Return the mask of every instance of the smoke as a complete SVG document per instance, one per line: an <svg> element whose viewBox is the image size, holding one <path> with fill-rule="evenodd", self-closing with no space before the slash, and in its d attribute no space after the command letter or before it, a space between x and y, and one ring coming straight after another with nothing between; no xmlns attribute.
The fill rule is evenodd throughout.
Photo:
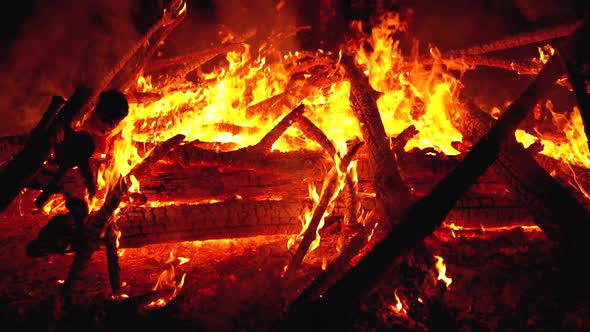
<svg viewBox="0 0 590 332"><path fill-rule="evenodd" d="M8 135L24 133L30 130L39 120L53 95L69 96L79 84L95 85L139 37L139 32L133 27L132 14L134 7L134 0L102 0L88 1L66 0L38 0L32 16L23 24L20 33L12 44L8 55L0 66L0 112L3 120L0 124L0 135Z"/></svg>

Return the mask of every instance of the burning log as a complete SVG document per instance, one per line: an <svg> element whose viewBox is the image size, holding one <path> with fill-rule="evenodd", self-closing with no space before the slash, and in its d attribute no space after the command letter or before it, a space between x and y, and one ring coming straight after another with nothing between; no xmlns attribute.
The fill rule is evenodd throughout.
<svg viewBox="0 0 590 332"><path fill-rule="evenodd" d="M309 138L315 141L327 152L329 156L333 158L337 153L336 149L333 144L328 138L323 131L314 124L311 120L304 116L297 117L297 124L299 129Z"/></svg>
<svg viewBox="0 0 590 332"><path fill-rule="evenodd" d="M398 170L397 163L390 149L389 144L375 99L376 92L370 85L367 78L356 66L352 57L344 56L342 61L351 81L350 99L353 111L357 118L373 163L375 168L374 175L374 187L380 208L385 218L389 223L393 224L398 220L401 213L408 206L410 199L410 192L403 182Z"/></svg>
<svg viewBox="0 0 590 332"><path fill-rule="evenodd" d="M72 121L86 103L90 95L90 90L80 85L68 100L61 108L57 109L60 102L54 98L49 108L37 126L32 132L25 146L6 166L0 174L0 180L3 184L3 189L0 195L0 211L4 210L28 183L32 177L42 166L49 156L55 142L57 134L64 128L71 125Z"/></svg>
<svg viewBox="0 0 590 332"><path fill-rule="evenodd" d="M138 247L158 243L244 237L274 234L294 234L301 230L300 217L306 209L312 208L312 203L307 197L279 200L268 199L260 200L234 198L219 202L204 201L198 204L192 203L170 203L159 206L136 206L130 205L121 211L117 222L121 235L119 248ZM517 202L508 198L499 198L491 195L486 197L462 197L445 218L445 223L450 224L479 226L481 224L491 227L521 225L529 215L528 210ZM349 205L342 200L336 199L331 217L340 218L349 211ZM374 197L361 197L357 204L366 210L374 210L376 203ZM368 236L374 226L364 226L364 236ZM380 219L370 219L365 223L376 222Z"/></svg>
<svg viewBox="0 0 590 332"><path fill-rule="evenodd" d="M302 104L291 111L291 112L281 119L279 123L274 127L261 139L259 143L249 148L254 151L266 152L271 150L272 146L281 135L295 122L298 117L302 115L305 109L304 105Z"/></svg>
<svg viewBox="0 0 590 332"><path fill-rule="evenodd" d="M312 203L308 200L290 200L286 201L274 200L252 201L235 199L222 202L197 204L180 204L155 207L127 207L121 214L118 220L118 224L122 233L120 240L120 247L140 247L148 244L170 242L204 240L211 239L234 238L262 235L281 234L292 234L297 232L300 227L299 217Z"/></svg>
<svg viewBox="0 0 590 332"><path fill-rule="evenodd" d="M518 125L541 97L546 94L565 70L564 65L558 57L552 57L536 78L521 95L507 110L489 131L470 151L461 163L432 190L430 194L413 204L403 215L401 222L361 260L356 266L352 267L346 275L336 283L312 306L300 298L291 304L284 329L301 328L301 321L318 323L315 319L332 322L335 313L345 315L347 305L356 304L358 300L388 268L397 257L421 241L436 229L464 192L498 158L502 146L512 136ZM584 40L588 35L590 27L590 20L585 20L581 27L576 30L568 40L567 50L570 54L581 53L585 46ZM588 234L590 224L586 223L580 234ZM576 241L579 248L583 248L584 244Z"/></svg>
<svg viewBox="0 0 590 332"><path fill-rule="evenodd" d="M182 142L185 136L177 135L159 145L139 164L134 167L129 174L120 178L115 186L107 193L104 204L96 213L89 216L81 233L77 242L79 246L69 272L68 277L63 286L61 294L68 303L71 299L72 291L75 284L81 280L81 274L86 268L93 253L97 250L100 243L100 236L108 222L119 205L123 196L127 191L130 185L129 178L133 175L143 173L172 149Z"/></svg>
<svg viewBox="0 0 590 332"><path fill-rule="evenodd" d="M236 51L242 48L242 43L230 43L219 47L210 48L173 57L164 59L153 60L145 64L144 73L152 73L170 69L170 67L181 66L184 68L178 72L179 76L184 77L189 72L193 70L214 58L222 54L232 51Z"/></svg>
<svg viewBox="0 0 590 332"><path fill-rule="evenodd" d="M569 36L580 24L581 20L574 23L565 24L554 27L527 32L495 41L471 47L465 49L453 50L446 53L450 56L479 55L523 46Z"/></svg>

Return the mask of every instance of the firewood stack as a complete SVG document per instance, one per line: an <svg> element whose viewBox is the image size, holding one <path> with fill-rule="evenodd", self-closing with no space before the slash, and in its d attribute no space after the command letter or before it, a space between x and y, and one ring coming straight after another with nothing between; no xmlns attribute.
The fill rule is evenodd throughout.
<svg viewBox="0 0 590 332"><path fill-rule="evenodd" d="M521 63L535 78L525 92L496 120L465 99L451 118L465 141L455 143L460 154L451 156L432 149L405 150L406 143L418 133L412 125L395 137L387 137L378 106L379 93L375 91L353 54L322 53L296 58L287 89L261 102L250 104L246 111L272 122L271 129L263 133L257 128L216 122L207 125L238 135L254 133L262 137L257 143L242 147L223 142L187 141L184 132L161 141L134 141L134 146L143 148L143 159L128 170L115 175L108 184L101 184L98 172L111 164L115 131L134 109L129 104L149 103L151 99L159 100L167 91L145 92L133 84L142 73L152 73L156 84L186 83L188 73L198 72L202 65L230 51L240 50L246 37L204 51L163 59L152 58L159 44L181 22L185 12L182 1L173 1L161 20L125 56L100 87L90 88L82 86L66 99L54 97L39 124L27 137L5 138L2 143L2 193L0 204L4 213L55 206L60 200L71 203L98 198L98 207L88 213L49 211L53 218L29 248L31 256L70 251L76 255L61 295L68 302L92 255L104 243L109 257L109 273L113 295L121 295L117 249L157 243L299 233L284 275L287 282L293 278L323 223L336 231L343 240L343 253L289 308L286 326L291 329L310 322L314 310L320 310L322 320L335 319L324 313L342 312L367 291L396 258L414 247L441 225L486 226L522 225L527 218L567 252L586 254L585 236L590 230L590 198L563 181L562 169L575 171L579 187L590 185L590 170L580 166L563 166L563 162L539 154L518 144L512 136L522 120L561 77L568 73L584 119L588 119L588 98L581 73L587 62L588 21L556 30L549 38L569 36L545 65ZM349 101L363 137L350 137L345 153L313 122L306 97L344 81L350 82ZM506 42L442 54L451 63L460 58L477 65L506 66L503 62L484 57L491 50L514 46ZM303 138L317 143L315 149L306 148L289 151L273 150L273 144L294 127ZM350 262L366 244L379 223L382 240L349 271ZM152 118L133 124L137 129L157 127L170 119ZM309 192L310 184L321 189L316 200ZM307 228L301 229L305 213L311 211ZM131 190L135 181L140 184L140 190ZM515 39L523 44L537 39ZM433 59L418 58L431 66ZM350 170L354 164L358 180ZM51 246L51 238L61 241ZM205 86L206 81L190 83Z"/></svg>

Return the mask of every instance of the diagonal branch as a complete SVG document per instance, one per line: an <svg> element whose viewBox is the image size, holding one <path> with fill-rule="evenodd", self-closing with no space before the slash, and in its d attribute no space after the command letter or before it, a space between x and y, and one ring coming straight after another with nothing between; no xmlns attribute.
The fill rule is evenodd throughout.
<svg viewBox="0 0 590 332"><path fill-rule="evenodd" d="M313 307L297 302L291 306L286 321L288 327L320 318L317 314L313 317L313 313L317 313L333 318L336 313L342 315L348 306L357 304L359 299L363 296L398 257L421 241L438 227L459 198L498 157L501 147L513 134L519 124L532 109L539 99L549 92L554 83L565 72L565 66L559 57L552 57L538 75L516 101L515 100L492 128L471 150L460 164L446 177L437 184L430 194L413 204L403 215L399 224L346 274L342 279L332 286ZM586 44L583 38L587 38L590 28L590 20L585 20L583 25L568 39L567 51L577 55Z"/></svg>

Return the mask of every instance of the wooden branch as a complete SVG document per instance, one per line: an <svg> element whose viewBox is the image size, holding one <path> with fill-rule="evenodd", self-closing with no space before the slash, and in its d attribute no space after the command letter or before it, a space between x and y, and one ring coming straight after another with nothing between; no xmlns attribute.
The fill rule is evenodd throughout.
<svg viewBox="0 0 590 332"><path fill-rule="evenodd" d="M336 155L337 151L334 145L320 128L319 128L308 118L304 116L297 117L297 126L304 134L304 135L318 143L328 154L332 159Z"/></svg>
<svg viewBox="0 0 590 332"><path fill-rule="evenodd" d="M105 234L105 245L107 260L109 279L112 291L112 295L116 297L121 295L122 291L122 284L120 274L120 270L118 250L118 243L117 234L114 225L110 224L107 228Z"/></svg>
<svg viewBox="0 0 590 332"><path fill-rule="evenodd" d="M350 262L366 245L380 218L372 210L366 217L366 223L351 239L343 248L339 256L329 265L327 269L323 272L309 285L303 291L292 305L300 305L297 303L302 303L311 301L320 297L327 291L327 289L343 276L350 266Z"/></svg>
<svg viewBox="0 0 590 332"><path fill-rule="evenodd" d="M229 43L229 44L198 51L166 59L155 60L148 64L145 71L149 73L157 72L171 69L171 67L180 66L180 69L176 70L174 74L180 77L185 77L189 73L218 56L229 52L242 50L243 46L241 43Z"/></svg>
<svg viewBox="0 0 590 332"><path fill-rule="evenodd" d="M402 153L408 141L415 137L419 132L414 125L410 125L394 138L393 136L391 139L391 150L397 155Z"/></svg>
<svg viewBox="0 0 590 332"><path fill-rule="evenodd" d="M186 10L181 9L178 13L172 6L177 5L179 1L171 1L168 8L167 7L161 19L152 26L144 36L134 43L131 47L106 74L93 92L89 98L89 102L85 105L85 109L72 120L79 125L83 125L90 113L90 109L93 107L99 96L103 91L111 89L122 89L127 82L138 74L142 66L129 66L135 56L145 56L143 55L138 55L140 51L145 45L149 45L147 52L149 55L151 49L159 47L161 40L157 37L162 36L164 37L182 21L186 15ZM150 45L151 40L156 35L156 41ZM127 72L123 71L127 68Z"/></svg>
<svg viewBox="0 0 590 332"><path fill-rule="evenodd" d="M432 190L430 194L416 202L404 214L400 223L364 257L345 276L332 286L313 307L296 300L290 308L286 321L286 326L301 324L299 320L310 321L316 319L333 319L335 313L342 315L351 304L357 304L358 299L373 287L374 283L398 257L421 241L435 230L468 187L496 160L505 141L511 137L520 122L533 108L539 98L546 94L565 69L563 63L556 57L552 57L537 77L501 117L492 128L471 150L460 164ZM568 40L570 48L583 47L578 43L588 36L590 21L586 21ZM586 233L590 230L590 224L586 224ZM316 315L308 317L318 311L322 316Z"/></svg>
<svg viewBox="0 0 590 332"><path fill-rule="evenodd" d="M578 22L565 24L554 27L527 32L508 37L495 41L463 49L453 50L445 53L453 56L472 55L477 55L524 46L535 43L544 42L559 38L568 36L580 25L581 21L576 21Z"/></svg>
<svg viewBox="0 0 590 332"><path fill-rule="evenodd" d="M278 124L273 127L257 144L250 148L255 151L267 152L271 150L272 146L281 135L296 121L298 117L302 115L305 110L305 106L301 104L294 109L280 120Z"/></svg>
<svg viewBox="0 0 590 332"><path fill-rule="evenodd" d="M2 183L2 190L0 194L0 211L6 210L5 209L28 183L36 172L40 169L49 156L54 144L57 135L65 126L69 126L76 114L80 112L83 106L87 101L90 94L90 89L80 85L64 105L56 112L55 108L59 102L54 98L49 108L39 123L33 131L34 135L30 136L25 146L5 167L0 174L0 183Z"/></svg>
<svg viewBox="0 0 590 332"><path fill-rule="evenodd" d="M317 205L314 209L311 219L307 224L307 228L304 233L303 237L285 272L285 279L289 280L298 268L312 243L316 237L319 225L325 216L326 211L336 198L343 186L346 174L346 170L358 148L351 150L346 158L342 159L341 164L335 162L334 166L326 177ZM337 155L335 158L339 158Z"/></svg>
<svg viewBox="0 0 590 332"><path fill-rule="evenodd" d="M360 127L370 154L371 162L375 165L374 186L378 201L384 217L390 224L395 224L410 202L410 192L403 182L398 170L398 166L390 149L389 144L375 99L376 92L370 85L366 76L356 66L352 57L345 55L342 59L342 64L345 68L351 81L350 99L353 111L359 122Z"/></svg>
<svg viewBox="0 0 590 332"><path fill-rule="evenodd" d="M69 301L75 283L79 282L82 277L82 272L86 270L92 255L98 248L100 241L100 236L116 209L119 207L122 197L127 191L130 185L129 177L133 175L135 176L145 172L156 162L172 149L182 142L184 135L177 135L155 147L143 161L137 165L124 177L119 178L116 184L107 194L103 206L96 213L89 216L85 222L85 226L80 237L76 242L80 244L69 271L68 277L63 286L61 293L65 300Z"/></svg>

